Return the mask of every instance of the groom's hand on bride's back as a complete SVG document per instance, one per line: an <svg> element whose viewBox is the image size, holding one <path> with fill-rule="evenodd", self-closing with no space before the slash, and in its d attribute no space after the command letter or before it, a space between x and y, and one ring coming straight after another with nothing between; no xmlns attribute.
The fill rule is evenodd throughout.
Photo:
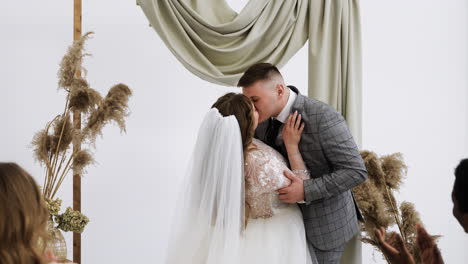
<svg viewBox="0 0 468 264"><path fill-rule="evenodd" d="M301 201L304 201L305 197L304 192L304 187L303 180L292 173L292 172L284 170L284 174L287 178L291 180L291 184L288 186L278 190L279 195L279 199L283 202L288 203L297 203Z"/></svg>

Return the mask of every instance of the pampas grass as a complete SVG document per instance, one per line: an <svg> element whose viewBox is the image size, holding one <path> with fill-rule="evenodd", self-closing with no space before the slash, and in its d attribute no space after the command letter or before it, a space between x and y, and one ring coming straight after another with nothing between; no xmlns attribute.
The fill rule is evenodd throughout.
<svg viewBox="0 0 468 264"><path fill-rule="evenodd" d="M84 168L85 168L89 165L94 163L94 160L92 154L87 150L81 150L77 152L74 159L73 158L73 163L72 167L75 172L75 173L80 174L83 172Z"/></svg>
<svg viewBox="0 0 468 264"><path fill-rule="evenodd" d="M399 189L402 183L403 175L406 175L407 171L407 167L405 164L401 153L393 153L395 154L383 156L381 159L382 165L382 169L385 175L385 182L388 187L392 189Z"/></svg>
<svg viewBox="0 0 468 264"><path fill-rule="evenodd" d="M58 153L63 152L67 150L69 145L72 141L74 129L71 120L70 116L66 115L55 120L53 124L54 126L54 131L52 136L51 137L52 142L51 149L57 149L58 147Z"/></svg>
<svg viewBox="0 0 468 264"><path fill-rule="evenodd" d="M117 84L111 88L104 99L99 92L91 88L89 82L83 77L79 76L78 72L86 72L82 65L83 58L91 55L84 52L85 42L92 36L93 32L88 32L79 40L75 41L68 49L61 61L58 73L58 80L59 88L63 88L67 93L63 114L58 115L48 122L45 128L35 134L32 141L34 159L45 167L45 176L42 191L45 199L50 202L50 208L57 215L57 202L53 203L54 198L65 178L70 174L71 170L76 174L81 175L89 165L95 163L93 156L89 149L80 150L82 144L89 142L94 144L97 135L102 135L102 128L114 121L123 133L125 130L125 119L128 115L128 101L133 92L125 84ZM70 223L65 219L78 219L79 224L71 224L77 230L83 230L84 226L89 220L78 212L74 212L67 209L66 215L71 217L62 217L59 227L70 230ZM73 127L71 113L80 114L85 125L82 129ZM81 146L74 150L73 145Z"/></svg>
<svg viewBox="0 0 468 264"><path fill-rule="evenodd" d="M97 136L102 134L102 128L111 121L113 121L118 125L122 132L125 132L125 118L128 114L126 110L128 107L128 100L132 93L130 89L124 84L117 84L111 88L105 98L100 103L97 109L94 110L90 115L85 127L84 128L81 136L83 140L87 139L92 142L95 142Z"/></svg>
<svg viewBox="0 0 468 264"><path fill-rule="evenodd" d="M89 32L84 35L78 40L74 41L73 45L69 47L67 52L62 59L59 70L58 75L59 83L58 81L58 86L67 90L69 90L76 77L76 73L80 71L86 71L82 66L82 61L83 57L91 55L89 54L83 53L85 41L86 42L94 32Z"/></svg>
<svg viewBox="0 0 468 264"><path fill-rule="evenodd" d="M73 111L79 111L84 113L88 113L94 109L99 103L102 99L101 95L95 90L89 87L89 85L85 79L81 78L77 78L71 83L69 108Z"/></svg>
<svg viewBox="0 0 468 264"><path fill-rule="evenodd" d="M51 149L52 136L48 136L46 128L36 133L34 137L33 138L32 144L34 147L34 156L35 160L47 165L48 168L49 166L48 162L49 160L49 152Z"/></svg>
<svg viewBox="0 0 468 264"><path fill-rule="evenodd" d="M361 154L368 172L368 180L363 184L354 188L353 191L358 205L364 218L364 223L361 223L362 241L380 250L380 248L375 231L376 228L383 227L386 231L389 245L394 245L398 242L389 230L396 225L405 245L418 263L420 254L416 239L417 233L417 225L422 225L422 222L417 211L412 203L404 201L398 207L398 203L394 196L394 192L399 190L407 173L407 167L403 160L403 155L399 153L378 157L374 152L366 151L362 151Z"/></svg>

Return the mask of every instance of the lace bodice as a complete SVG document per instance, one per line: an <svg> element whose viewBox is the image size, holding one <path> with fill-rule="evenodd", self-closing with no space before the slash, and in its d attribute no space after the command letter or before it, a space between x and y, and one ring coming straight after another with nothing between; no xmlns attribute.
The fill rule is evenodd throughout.
<svg viewBox="0 0 468 264"><path fill-rule="evenodd" d="M281 202L278 198L277 190L287 186L291 183L289 179L284 176L284 171L288 169L286 160L279 152L257 139L254 139L253 142L258 148L246 153L245 159L246 201L250 208L249 213L249 218L268 218L274 216L274 210L288 205ZM309 178L308 173L305 169L301 171L293 171L297 176L304 179Z"/></svg>

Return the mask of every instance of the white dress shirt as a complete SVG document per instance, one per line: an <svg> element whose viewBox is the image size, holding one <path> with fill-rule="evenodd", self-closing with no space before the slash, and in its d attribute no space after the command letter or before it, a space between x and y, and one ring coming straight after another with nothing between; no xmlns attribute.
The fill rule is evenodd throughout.
<svg viewBox="0 0 468 264"><path fill-rule="evenodd" d="M289 88L288 88L290 91L287 103L277 117L273 117L284 124L286 121L291 111L291 109L297 97L297 94Z"/></svg>

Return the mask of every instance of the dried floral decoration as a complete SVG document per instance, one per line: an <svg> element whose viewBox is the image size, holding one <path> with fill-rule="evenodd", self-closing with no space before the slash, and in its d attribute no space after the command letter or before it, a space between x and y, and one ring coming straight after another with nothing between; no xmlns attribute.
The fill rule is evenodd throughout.
<svg viewBox="0 0 468 264"><path fill-rule="evenodd" d="M82 67L83 58L91 55L84 52L84 45L93 33L88 31L81 39L74 42L62 59L58 73L58 82L59 88L64 89L67 93L65 105L63 113L54 118L41 130L36 133L32 141L33 153L35 160L45 167L45 176L42 191L51 215L51 222L55 221L60 229L64 231L82 232L89 220L85 215L68 207L63 215L59 213L62 200L54 198L67 175L73 170L74 173L81 175L85 172L85 168L94 163L93 155L88 147L78 150L73 150L73 144L80 146L85 143L95 146L96 136L101 135L103 127L113 121L119 126L121 132L125 132L125 119L128 115L128 101L133 92L124 84L117 84L111 88L104 99L99 92L90 87L89 82L83 77L79 76L78 72L86 73L86 69ZM71 113L80 114L84 125L81 129L76 129L72 122Z"/></svg>

